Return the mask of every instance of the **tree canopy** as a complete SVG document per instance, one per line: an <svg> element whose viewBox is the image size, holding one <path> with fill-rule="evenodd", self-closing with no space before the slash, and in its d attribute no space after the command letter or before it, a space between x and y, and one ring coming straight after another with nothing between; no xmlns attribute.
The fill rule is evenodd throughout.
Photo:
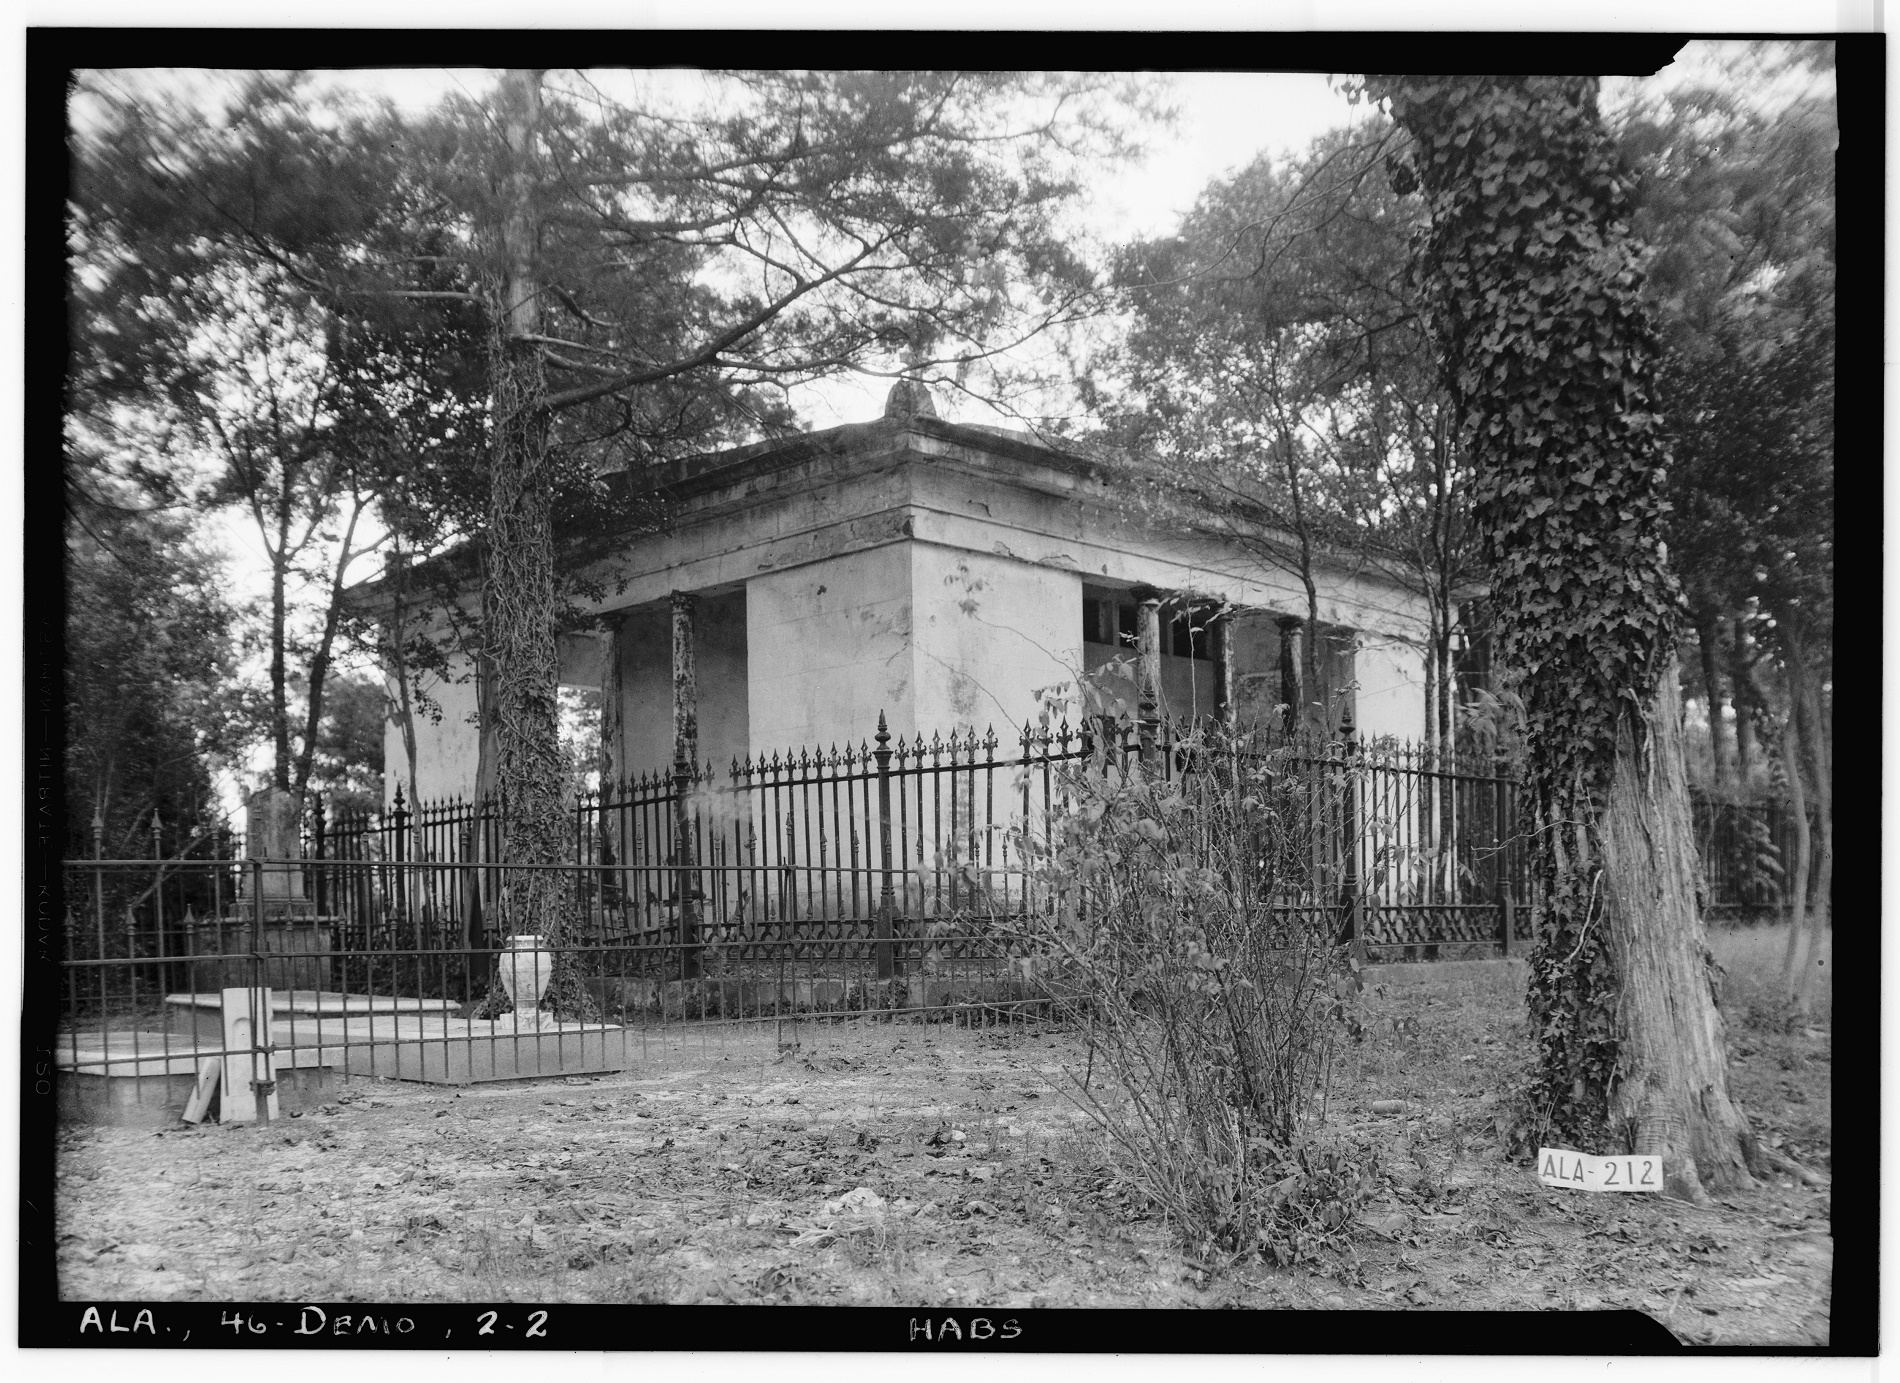
<svg viewBox="0 0 1900 1383"><path fill-rule="evenodd" d="M144 857L152 852L152 819L158 817L164 849L179 850L217 818L211 770L235 757L248 728L250 706L236 678L235 614L217 558L196 539L187 515L143 508L133 495L118 493L119 504L93 493L69 491L65 555L67 629L65 685L67 853L91 855L97 823L99 850L108 858Z"/></svg>
<svg viewBox="0 0 1900 1383"><path fill-rule="evenodd" d="M1462 501L1465 474L1408 271L1406 208L1382 169L1397 136L1388 122L1377 119L1357 129L1333 131L1294 160L1264 159L1208 187L1175 235L1130 244L1116 258L1116 283L1129 305L1127 337L1085 384L1115 443L1153 459L1157 494L1174 520L1230 530L1264 563L1296 577L1306 589L1308 622L1317 623L1316 553L1375 563L1426 595L1432 618L1429 685L1438 715L1428 716L1427 737L1449 741L1450 651L1459 587L1473 574ZM1269 517L1269 528L1222 522L1240 512Z"/></svg>
<svg viewBox="0 0 1900 1383"><path fill-rule="evenodd" d="M599 477L796 426L788 388L844 368L935 374L976 389L993 354L1085 309L1091 282L1064 220L1086 160L1126 152L1125 80L1030 73L576 73L506 77L491 94L453 98L418 118L339 94L297 74L258 74L216 113L90 74L81 89L90 114L77 141L72 221L82 342L78 426L145 433L118 453L157 493L251 504L275 563L293 570L318 540L354 530L335 497L342 478L374 517L364 549L394 540L413 558L474 538L491 596L465 635L502 688L504 725L553 727L550 688L509 678L509 610L495 608L496 564L630 517ZM277 636L278 760L307 775L333 623L325 618L301 673L308 699L301 736L289 724L289 635ZM540 660L562 601L536 597L529 662ZM514 533L504 490L546 505L547 521ZM184 454L221 456L224 474L191 489ZM526 394L513 395L507 362L533 366ZM527 485L496 485L531 452Z"/></svg>

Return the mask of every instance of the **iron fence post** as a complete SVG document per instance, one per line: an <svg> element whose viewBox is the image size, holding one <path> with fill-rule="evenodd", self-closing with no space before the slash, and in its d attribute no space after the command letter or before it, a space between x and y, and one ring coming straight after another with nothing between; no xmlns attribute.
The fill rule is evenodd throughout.
<svg viewBox="0 0 1900 1383"><path fill-rule="evenodd" d="M92 870L94 902L95 906L93 928L96 933L100 959L104 959L108 953L104 916L103 869L98 863L103 857L103 839L104 823L101 809L96 806L92 823L94 854L94 866ZM102 966L98 973L99 982L103 990L108 972Z"/></svg>
<svg viewBox="0 0 1900 1383"><path fill-rule="evenodd" d="M1367 955L1363 934L1363 904L1359 887L1358 864L1357 800L1358 784L1357 750L1354 724L1348 716L1342 725L1343 756L1342 763L1342 889L1347 912L1347 929L1352 957L1360 966L1366 962Z"/></svg>
<svg viewBox="0 0 1900 1383"><path fill-rule="evenodd" d="M162 961L164 947L163 938L163 872L162 821L158 810L155 806L152 817L152 830L155 871L153 894L154 912L154 950ZM136 956L136 945L132 950ZM132 921L128 918L129 927Z"/></svg>
<svg viewBox="0 0 1900 1383"><path fill-rule="evenodd" d="M473 949L478 932L480 912L479 881L478 871L470 866L474 863L474 830L472 820L465 818L461 825L459 835L459 860L464 867L457 871L459 890L462 896L461 917L462 944L465 949Z"/></svg>
<svg viewBox="0 0 1900 1383"><path fill-rule="evenodd" d="M264 860L252 858L253 905L251 912L250 981L247 987L251 1010L252 1051L246 1054L250 1075L249 1084L253 1094L258 1123L269 1125L268 1097L275 1090L275 1082L270 1077L270 1012L257 1013L258 1001L265 987L264 934ZM264 1078L259 1078L258 1056L261 1052L264 1058Z"/></svg>
<svg viewBox="0 0 1900 1383"><path fill-rule="evenodd" d="M694 767L683 758L676 758L673 769L674 802L673 806L679 943L680 947L680 979L694 979L698 973L698 922L695 892L696 877L689 792L694 780Z"/></svg>
<svg viewBox="0 0 1900 1383"><path fill-rule="evenodd" d="M894 976L893 937L894 894L890 816L889 747L890 738L885 713L880 710L876 739L881 865L881 887L875 926L877 975L880 980L889 980Z"/></svg>
<svg viewBox="0 0 1900 1383"><path fill-rule="evenodd" d="M396 789L391 816L393 827L392 843L395 868L390 883L389 892L395 896L397 915L407 919L408 911L403 864L407 858L407 831L411 813L406 807L401 783Z"/></svg>

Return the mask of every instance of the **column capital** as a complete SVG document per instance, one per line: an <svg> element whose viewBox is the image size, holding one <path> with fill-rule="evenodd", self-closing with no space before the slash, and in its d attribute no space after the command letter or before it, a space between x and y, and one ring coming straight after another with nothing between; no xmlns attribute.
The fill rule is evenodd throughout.
<svg viewBox="0 0 1900 1383"><path fill-rule="evenodd" d="M1158 588L1146 585L1138 585L1130 589L1130 595L1139 604L1160 604L1166 597L1166 593Z"/></svg>
<svg viewBox="0 0 1900 1383"><path fill-rule="evenodd" d="M695 607L699 598L696 592L675 589L668 594L673 608L691 611Z"/></svg>
<svg viewBox="0 0 1900 1383"><path fill-rule="evenodd" d="M1279 629L1286 633L1296 633L1304 627L1305 621L1302 617L1291 615L1280 615L1275 617L1275 622Z"/></svg>

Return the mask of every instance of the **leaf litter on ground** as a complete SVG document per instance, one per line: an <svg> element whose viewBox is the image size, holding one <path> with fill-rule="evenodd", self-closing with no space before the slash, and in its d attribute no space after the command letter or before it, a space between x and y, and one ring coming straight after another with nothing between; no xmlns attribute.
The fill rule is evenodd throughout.
<svg viewBox="0 0 1900 1383"><path fill-rule="evenodd" d="M286 1300L344 1296L597 1301L1369 1308L1581 1309L1590 1304L1647 1310L1687 1340L1763 1344L1825 1343L1832 1261L1826 1192L1771 1184L1707 1210L1655 1198L1591 1196L1541 1187L1528 1167L1508 1161L1505 1092L1526 1072L1520 999L1474 984L1394 987L1361 998L1363 1042L1341 1044L1322 1137L1351 1131L1380 1148L1380 1185L1338 1252L1285 1268L1245 1261L1223 1275L1189 1259L1118 1168L1112 1150L1061 1096L1053 1071L1084 1064L1080 1043L1057 1031L845 1024L808 1037L799 1063L733 1039L693 1060L563 1084L433 1087L351 1080L326 1112L259 1128L64 1129L59 1136L59 1284L69 1298ZM1826 1167L1826 1079L1811 1082L1805 1104L1774 1100L1789 1061L1825 1074L1827 1040L1798 1032L1756 1038L1735 1079L1764 1126L1787 1129ZM1373 1113L1383 1100L1403 1100L1403 1114Z"/></svg>

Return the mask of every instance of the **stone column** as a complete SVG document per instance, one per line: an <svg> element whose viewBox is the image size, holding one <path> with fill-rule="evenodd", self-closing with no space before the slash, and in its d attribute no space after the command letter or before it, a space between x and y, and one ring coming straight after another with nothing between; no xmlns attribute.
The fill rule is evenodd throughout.
<svg viewBox="0 0 1900 1383"><path fill-rule="evenodd" d="M699 891L693 840L694 820L693 801L698 769L697 697L694 619L698 597L688 592L671 592L674 755L673 769L676 900L679 911L680 978L695 978L700 972L698 951Z"/></svg>
<svg viewBox="0 0 1900 1383"><path fill-rule="evenodd" d="M1160 619L1161 592L1151 587L1141 586L1131 592L1138 604L1137 652L1138 727L1142 756L1145 761L1152 753L1161 707L1160 670Z"/></svg>
<svg viewBox="0 0 1900 1383"><path fill-rule="evenodd" d="M1234 625L1235 611L1230 607L1223 607L1210 623L1209 631L1215 667L1215 690L1216 714L1223 729L1231 734L1236 724L1234 649Z"/></svg>
<svg viewBox="0 0 1900 1383"><path fill-rule="evenodd" d="M1305 690L1301 683L1303 621L1296 617L1283 616L1276 621L1280 635L1279 655L1281 684L1280 698L1287 708L1284 714L1284 727L1289 734L1294 733L1304 722Z"/></svg>
<svg viewBox="0 0 1900 1383"><path fill-rule="evenodd" d="M697 765L698 746L695 615L698 597L690 592L674 591L671 595L671 611L673 715L675 768Z"/></svg>
<svg viewBox="0 0 1900 1383"><path fill-rule="evenodd" d="M601 715L597 763L603 795L619 784L626 775L624 716L624 690L622 678L622 661L624 653L624 614L602 616L598 638L602 661L600 682Z"/></svg>
<svg viewBox="0 0 1900 1383"><path fill-rule="evenodd" d="M618 864L624 856L617 836L620 813L612 808L623 799L627 768L624 735L624 693L622 673L624 614L613 614L602 618L600 639L602 659L601 686L601 721L598 766L600 780L599 811L599 860L609 866ZM622 880L617 872L609 869L602 876L608 902L617 902L622 894Z"/></svg>

